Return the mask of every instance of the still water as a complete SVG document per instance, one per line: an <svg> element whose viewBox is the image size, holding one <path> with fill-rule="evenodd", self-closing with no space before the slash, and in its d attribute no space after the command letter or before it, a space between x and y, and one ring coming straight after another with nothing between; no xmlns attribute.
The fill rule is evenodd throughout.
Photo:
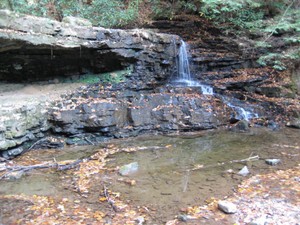
<svg viewBox="0 0 300 225"><path fill-rule="evenodd" d="M169 136L156 136L151 135L134 138L118 140L95 147L70 147L63 150L37 150L30 152L15 161L24 159L33 161L62 160L76 159L90 156L101 149L113 145L119 152L108 156L106 167L110 172L106 172L94 176L101 177L97 180L93 180L91 192L102 190L101 182L105 182L106 188L120 193L122 197L136 207L147 207L156 211L152 217L153 222L162 223L174 218L182 208L195 205L202 205L210 197L223 198L232 194L234 190L241 181L254 174L265 173L276 170L290 168L299 164L300 160L300 131L292 129L283 129L279 131L273 131L262 128L253 128L247 133L236 133L224 130L187 133ZM36 170L17 180L0 180L0 196L24 194L29 195L55 196L57 198L75 199L80 197L67 184L72 181L72 171L64 172L48 172ZM0 201L2 210L6 212L5 216L0 213L0 223L13 222L16 215L9 215L9 209L17 207L13 201L8 204ZM118 174L118 168L136 161L139 167L137 171L125 177ZM265 163L266 158L276 158L281 160L280 165L270 166ZM246 177L237 174L246 164L251 173ZM258 156L259 160L247 162L238 162L251 156ZM89 199L88 203L92 206L99 207L99 201ZM134 185L129 185L125 182L119 182L123 179L135 180ZM126 153L127 149L133 149L137 151Z"/></svg>

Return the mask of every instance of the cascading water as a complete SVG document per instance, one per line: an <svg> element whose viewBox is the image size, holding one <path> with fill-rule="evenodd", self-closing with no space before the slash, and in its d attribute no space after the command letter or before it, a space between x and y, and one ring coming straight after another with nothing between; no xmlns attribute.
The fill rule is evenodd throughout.
<svg viewBox="0 0 300 225"><path fill-rule="evenodd" d="M176 79L171 83L176 86L200 87L203 94L206 95L213 95L213 88L210 86L201 84L193 79L190 70L187 47L186 43L182 40L181 39L181 44L178 52L177 63L177 75Z"/></svg>
<svg viewBox="0 0 300 225"><path fill-rule="evenodd" d="M178 72L179 82L186 82L184 83L190 84L190 82L192 82L191 74L190 72L189 63L186 44L182 39L181 41L181 45L179 49L178 67ZM186 85L188 86L190 85Z"/></svg>
<svg viewBox="0 0 300 225"><path fill-rule="evenodd" d="M233 109L234 109L234 110L237 114L236 118L240 120L244 120L248 121L253 118L258 118L258 114L244 109L244 108L234 105L230 103L227 103L227 105Z"/></svg>
<svg viewBox="0 0 300 225"><path fill-rule="evenodd" d="M258 113L256 113L254 108L253 107L244 105L240 102L236 99L230 99L227 97L222 97L223 102L233 109L236 115L235 116L236 119L240 120L244 120L249 121L250 119L257 118L259 117ZM242 108L242 104L243 106ZM236 103L233 103L234 102ZM245 108L246 107L248 108Z"/></svg>

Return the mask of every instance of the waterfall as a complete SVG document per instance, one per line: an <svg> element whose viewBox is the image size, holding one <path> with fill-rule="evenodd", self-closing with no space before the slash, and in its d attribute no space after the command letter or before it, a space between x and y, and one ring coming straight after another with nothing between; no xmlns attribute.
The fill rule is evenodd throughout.
<svg viewBox="0 0 300 225"><path fill-rule="evenodd" d="M228 102L227 105L233 109L236 113L236 118L240 120L244 120L248 121L253 118L258 118L258 114L253 112L250 111L252 110L247 110L239 106L233 105L233 104Z"/></svg>
<svg viewBox="0 0 300 225"><path fill-rule="evenodd" d="M190 70L188 57L186 44L182 39L181 41L181 45L179 49L178 66L178 75L179 81L185 82L188 84L193 81L192 80Z"/></svg>
<svg viewBox="0 0 300 225"><path fill-rule="evenodd" d="M239 100L235 99L231 99L228 97L221 97L222 101L226 104L231 108L233 109L235 113L236 113L235 118L239 120L244 120L249 121L250 119L257 118L259 117L258 113L255 113L255 109L248 105L243 105Z"/></svg>
<svg viewBox="0 0 300 225"><path fill-rule="evenodd" d="M176 62L177 68L177 74L176 79L171 82L173 85L181 87L199 87L201 88L201 92L205 95L213 95L213 89L211 86L202 84L197 81L193 79L190 70L190 66L188 56L187 46L185 42L181 39L181 44L179 50L178 49L178 54ZM175 49L176 51L176 46Z"/></svg>

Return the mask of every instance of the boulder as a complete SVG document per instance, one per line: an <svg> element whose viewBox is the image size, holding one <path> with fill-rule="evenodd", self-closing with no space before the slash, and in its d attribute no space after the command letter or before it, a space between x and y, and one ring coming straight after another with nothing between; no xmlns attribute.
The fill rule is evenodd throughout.
<svg viewBox="0 0 300 225"><path fill-rule="evenodd" d="M219 201L218 204L218 208L223 212L227 214L233 214L237 212L237 208L236 205L231 202L227 201Z"/></svg>

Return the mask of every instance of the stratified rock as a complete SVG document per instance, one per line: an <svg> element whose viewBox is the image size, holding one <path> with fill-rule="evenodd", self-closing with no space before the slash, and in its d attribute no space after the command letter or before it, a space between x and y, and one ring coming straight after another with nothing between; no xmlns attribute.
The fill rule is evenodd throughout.
<svg viewBox="0 0 300 225"><path fill-rule="evenodd" d="M265 162L269 165L275 166L276 165L280 163L282 161L279 159L265 159Z"/></svg>
<svg viewBox="0 0 300 225"><path fill-rule="evenodd" d="M16 152L11 148L15 148L19 146L28 141L31 141L41 136L43 132L47 131L49 128L47 109L47 105L45 100L32 100L25 102L6 103L7 99L2 104L0 110L0 121L1 125L0 134L0 157L1 155L1 151L8 150L5 155L10 157L14 155L18 155L20 153L14 154L16 153L11 154L11 152Z"/></svg>
<svg viewBox="0 0 300 225"><path fill-rule="evenodd" d="M229 214L233 214L237 212L237 208L236 205L231 202L225 201L219 201L218 204L218 208L225 213Z"/></svg>
<svg viewBox="0 0 300 225"><path fill-rule="evenodd" d="M0 53L5 55L0 62L0 80L12 81L47 80L57 76L63 76L80 75L90 73L98 74L108 72L122 70L130 68L131 72L127 78L130 82L131 88L134 82L138 90L147 87L155 85L167 80L174 71L176 52L174 46L179 45L180 38L175 35L156 33L150 30L140 29L127 30L113 29L107 29L99 27L82 26L77 25L90 25L78 18L70 17L63 18L65 22L60 22L50 19L24 15L11 12L7 10L0 10Z"/></svg>
<svg viewBox="0 0 300 225"><path fill-rule="evenodd" d="M251 172L249 171L247 166L244 166L238 173L239 175L246 176Z"/></svg>
<svg viewBox="0 0 300 225"><path fill-rule="evenodd" d="M7 159L9 159L13 158L18 155L19 155L24 151L23 147L20 147L16 148L8 150L2 152L2 156Z"/></svg>
<svg viewBox="0 0 300 225"><path fill-rule="evenodd" d="M166 90L161 88L159 93L147 92L136 92L132 91L129 95L122 96L122 92L117 98L113 96L109 92L95 98L84 99L75 97L76 104L72 103L63 104L65 107L55 109L51 114L50 120L53 125L53 132L70 135L80 134L86 132L93 132L108 137L134 136L144 132L153 132L158 131L165 132L169 132L177 130L202 130L216 128L224 118L224 114L217 110L213 112L207 107L215 102L213 98L206 98L201 95L200 90L194 89L178 90L183 93L171 93ZM73 105L74 107L68 106Z"/></svg>
<svg viewBox="0 0 300 225"><path fill-rule="evenodd" d="M133 163L128 164L120 167L119 171L120 175L125 176L127 176L138 171L139 166L137 162L133 162Z"/></svg>

